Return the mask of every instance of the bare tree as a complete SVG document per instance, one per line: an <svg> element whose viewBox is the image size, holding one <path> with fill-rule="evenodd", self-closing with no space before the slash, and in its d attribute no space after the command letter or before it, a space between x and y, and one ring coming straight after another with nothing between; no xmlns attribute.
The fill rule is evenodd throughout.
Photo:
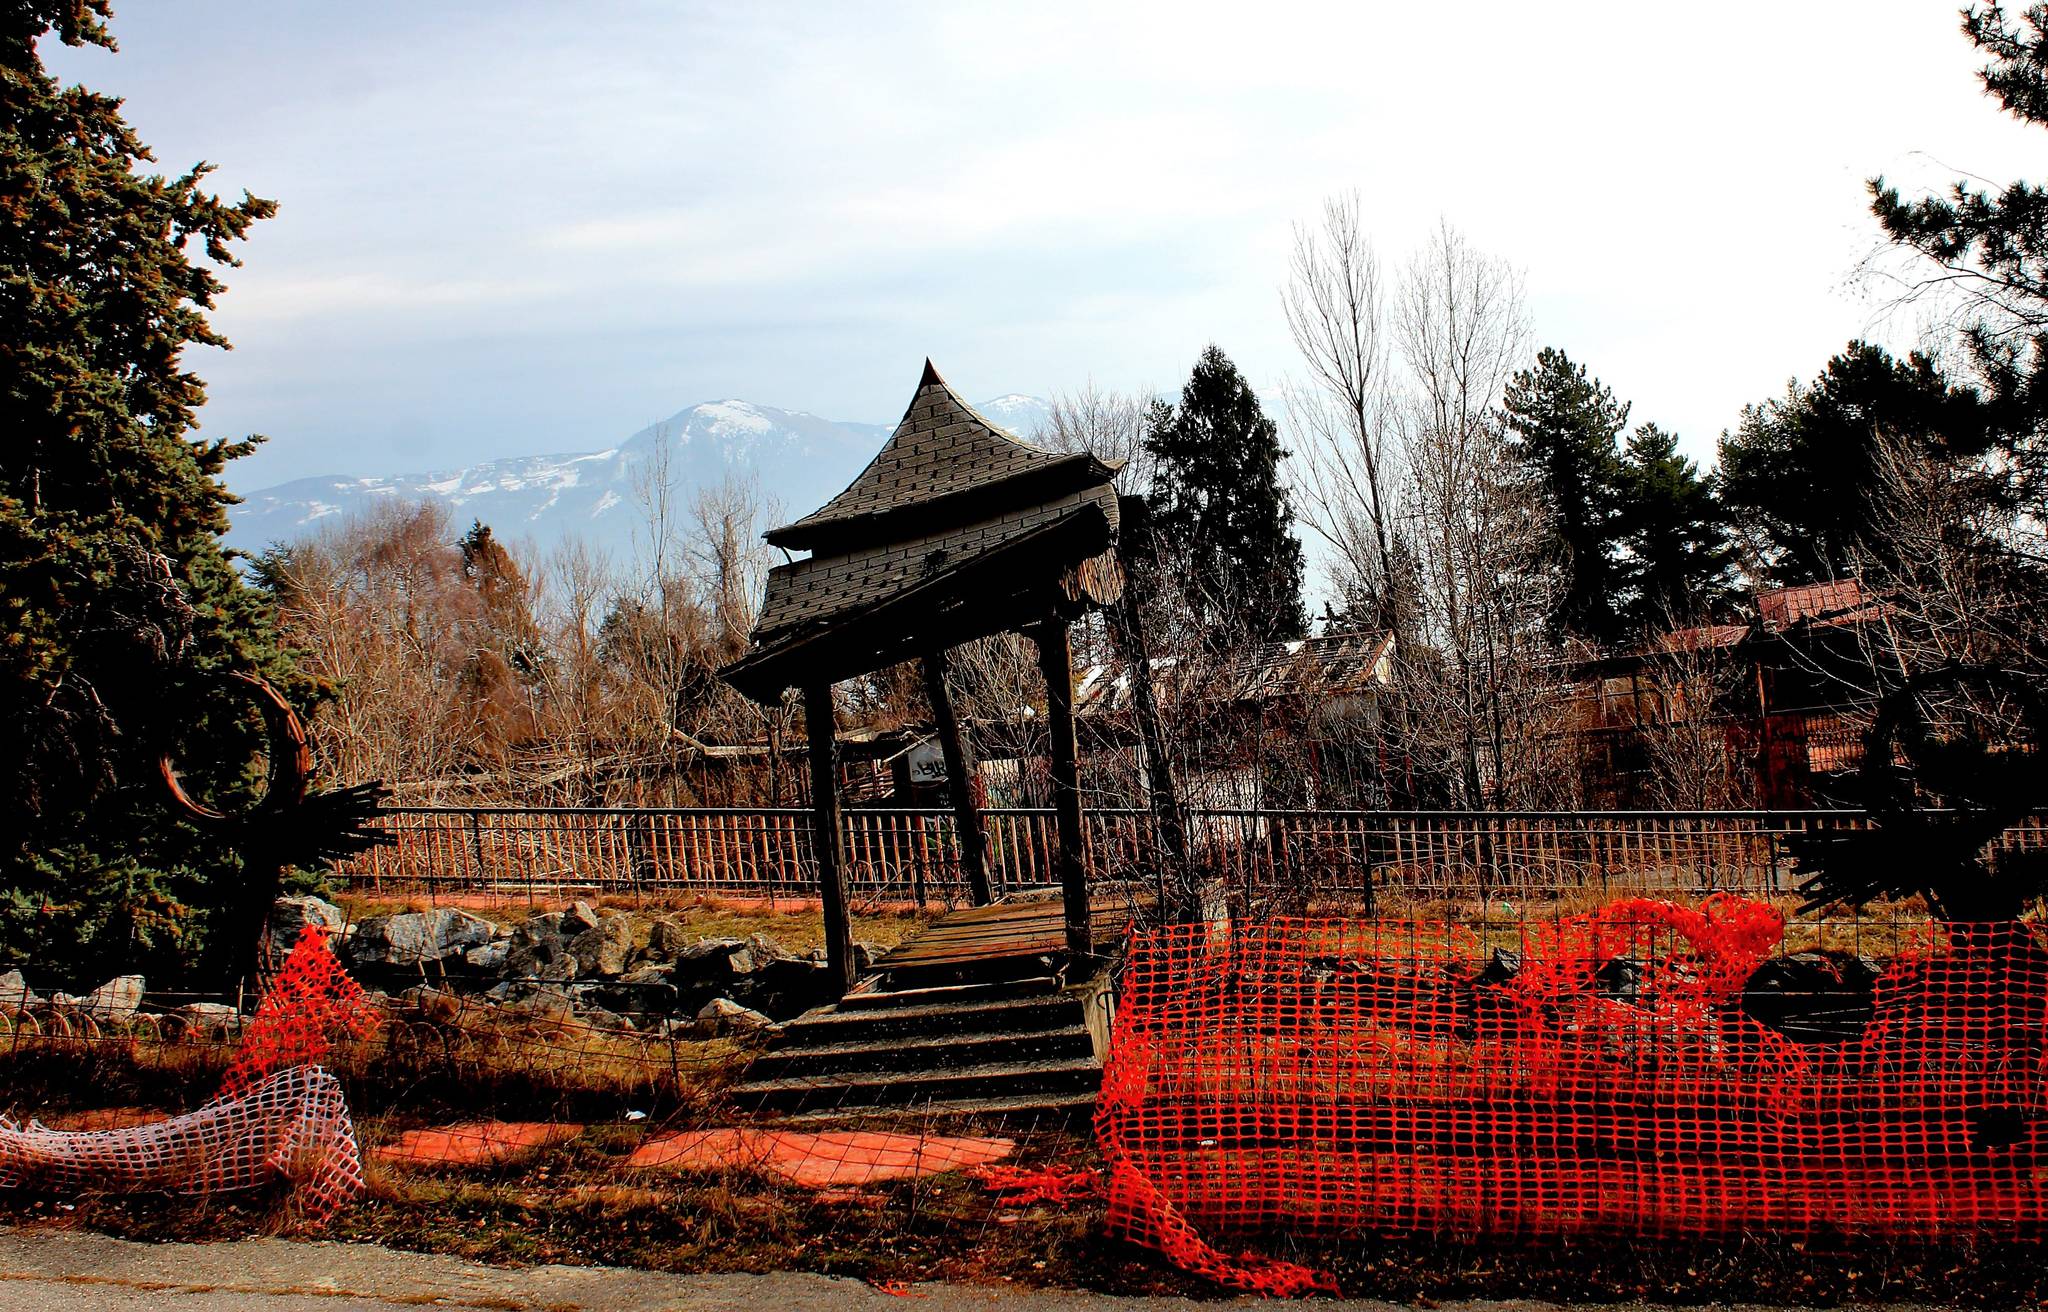
<svg viewBox="0 0 2048 1312"><path fill-rule="evenodd" d="M1390 390L1390 335L1382 273L1377 254L1361 226L1356 192L1326 199L1320 226L1296 225L1284 307L1291 334L1313 380L1314 390L1289 394L1288 406L1306 476L1305 521L1335 552L1336 581L1348 599L1363 602L1376 627L1394 629L1395 540L1401 495L1399 419Z"/></svg>
<svg viewBox="0 0 2048 1312"><path fill-rule="evenodd" d="M1479 253L1445 224L1407 269L1396 300L1397 340L1409 383L1404 452L1412 499L1400 545L1410 559L1399 566L1412 581L1419 649L1401 657L1402 691L1414 713L1412 752L1468 806L1499 806L1531 797L1553 784L1539 744L1563 722L1565 698L1544 622L1556 580L1543 561L1550 528L1538 489L1507 448L1499 407L1504 385L1528 347L1520 276L1504 262Z"/></svg>
<svg viewBox="0 0 2048 1312"><path fill-rule="evenodd" d="M1101 390L1091 378L1078 392L1054 394L1048 419L1035 436L1036 442L1056 451L1090 453L1109 463L1122 462L1115 483L1120 494L1143 496L1152 489L1153 462L1146 444L1146 413L1149 402L1144 396Z"/></svg>

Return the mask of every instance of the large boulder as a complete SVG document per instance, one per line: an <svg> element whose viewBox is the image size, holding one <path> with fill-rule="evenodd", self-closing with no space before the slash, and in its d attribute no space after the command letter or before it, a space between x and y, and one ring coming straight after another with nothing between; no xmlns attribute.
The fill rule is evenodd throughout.
<svg viewBox="0 0 2048 1312"><path fill-rule="evenodd" d="M758 962L748 941L735 938L703 938L676 953L673 974L679 981L701 981L721 983L753 973Z"/></svg>
<svg viewBox="0 0 2048 1312"><path fill-rule="evenodd" d="M125 1021L135 1016L139 1010L144 994L144 978L140 975L123 975L110 980L77 1002L78 1007L97 1021Z"/></svg>
<svg viewBox="0 0 2048 1312"><path fill-rule="evenodd" d="M275 898L265 929L262 950L271 970L280 967L307 927L317 926L337 936L346 928L347 916L338 906L316 896L302 895Z"/></svg>
<svg viewBox="0 0 2048 1312"><path fill-rule="evenodd" d="M417 967L437 962L491 942L495 936L495 928L489 921L455 908L440 908L430 911L372 917L361 921L350 943L351 959L362 964Z"/></svg>
<svg viewBox="0 0 2048 1312"><path fill-rule="evenodd" d="M579 973L587 976L614 977L624 973L634 950L634 935L630 920L622 915L606 915L596 924L575 935L569 942L569 949L576 961Z"/></svg>
<svg viewBox="0 0 2048 1312"><path fill-rule="evenodd" d="M697 1012L696 1033L701 1037L714 1037L755 1032L773 1027L775 1023L770 1017L730 999L721 997L708 1002Z"/></svg>
<svg viewBox="0 0 2048 1312"><path fill-rule="evenodd" d="M586 930L596 927L600 919L600 914L586 901L578 900L565 912L561 914L560 925L562 934L572 937Z"/></svg>
<svg viewBox="0 0 2048 1312"><path fill-rule="evenodd" d="M13 1014L41 1005L42 999L27 987L24 975L18 970L13 970L0 975L0 1014Z"/></svg>

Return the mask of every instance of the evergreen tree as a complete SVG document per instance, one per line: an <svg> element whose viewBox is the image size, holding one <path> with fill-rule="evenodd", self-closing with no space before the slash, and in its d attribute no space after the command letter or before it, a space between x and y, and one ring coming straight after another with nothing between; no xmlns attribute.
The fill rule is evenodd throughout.
<svg viewBox="0 0 2048 1312"><path fill-rule="evenodd" d="M1678 453L1676 435L1647 422L1632 432L1622 457L1620 480L1621 497L1617 525L1624 552L1622 567L1623 621L1628 630L1635 635L1654 634L1672 623L1702 621L1725 603L1730 595L1733 552L1712 476L1702 476L1694 462Z"/></svg>
<svg viewBox="0 0 2048 1312"><path fill-rule="evenodd" d="M1738 428L1720 439L1721 499L1747 538L1751 569L1767 582L1793 584L1837 578L1848 572L1860 554L1884 559L1886 545L1872 529L1872 496L1877 490L1876 456L1880 432L1906 439L1925 451L1961 459L1982 455L1990 439L1985 408L1973 389L1955 386L1919 351L1900 361L1878 346L1852 341L1809 386L1791 385L1784 398L1746 407Z"/></svg>
<svg viewBox="0 0 2048 1312"><path fill-rule="evenodd" d="M229 497L218 475L254 444L194 438L203 385L180 364L186 345L226 346L204 317L222 286L196 252L216 265L234 264L229 247L275 207L251 196L230 204L204 190L205 165L172 179L145 171L152 158L108 97L58 85L43 68L36 44L45 36L112 49L107 0L0 0L0 430L0 691L0 717L13 739L0 771L0 961L68 965L87 983L120 965L159 974L186 962L203 933L207 908L234 887L235 853L173 820L150 783L154 755L172 750L192 786L226 800L245 785L253 734L246 706L223 685L223 671L255 671L304 696L270 631L261 597L241 580L220 543Z"/></svg>
<svg viewBox="0 0 2048 1312"><path fill-rule="evenodd" d="M1224 650L1242 641L1297 638L1307 631L1302 595L1303 551L1291 531L1293 516L1288 493L1279 476L1284 456L1276 427L1232 362L1213 343L1204 350L1184 387L1178 409L1159 402L1147 416L1146 449L1157 465L1150 497L1152 536L1167 577L1181 584L1196 629L1204 639Z"/></svg>
<svg viewBox="0 0 2048 1312"><path fill-rule="evenodd" d="M1513 451L1539 476L1558 540L1558 557L1566 578L1552 620L1559 632L1597 640L1610 640L1618 633L1620 570L1615 551L1617 489L1621 469L1616 440L1626 425L1629 406L1559 349L1544 348L1534 367L1518 372L1507 386L1504 403Z"/></svg>
<svg viewBox="0 0 2048 1312"><path fill-rule="evenodd" d="M1991 436L2003 454L2005 499L2037 516L2048 503L2048 187L2016 180L1994 194L1967 181L1954 182L1947 195L1908 201L1880 176L1869 180L1873 213L1891 241L1923 258L1929 268L1914 289L1964 297L1975 315L1966 335L1977 374L1988 394ZM1985 92L2021 123L2048 128L2048 7L2032 5L2014 15L1993 4L1972 6L1963 13L1962 31L1990 60L1978 73Z"/></svg>

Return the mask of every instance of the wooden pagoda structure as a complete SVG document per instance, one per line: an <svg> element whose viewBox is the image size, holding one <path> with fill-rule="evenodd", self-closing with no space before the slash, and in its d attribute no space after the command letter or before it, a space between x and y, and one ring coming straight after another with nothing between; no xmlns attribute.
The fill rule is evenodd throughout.
<svg viewBox="0 0 2048 1312"><path fill-rule="evenodd" d="M1122 597L1123 577L1116 552L1120 510L1112 482L1116 467L1086 453L1066 454L1035 447L990 424L949 387L928 360L906 413L873 460L842 493L809 515L764 534L770 544L809 556L771 569L749 650L721 673L756 701L778 702L793 688L804 697L812 785L813 829L830 962L845 987L854 982L845 898L831 685L904 660L920 660L959 815L963 865L975 903L990 902L985 835L968 786L971 770L946 687L947 651L955 645L1017 629L1034 640L1046 685L1065 940L1070 956L1093 952L1092 919L1084 866L1069 624L1089 607L1111 605Z"/></svg>

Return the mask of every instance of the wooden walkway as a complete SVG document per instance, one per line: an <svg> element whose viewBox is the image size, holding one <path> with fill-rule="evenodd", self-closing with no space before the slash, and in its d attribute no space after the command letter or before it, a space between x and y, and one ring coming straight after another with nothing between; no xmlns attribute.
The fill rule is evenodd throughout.
<svg viewBox="0 0 2048 1312"><path fill-rule="evenodd" d="M960 967L1009 959L1064 955L1066 950L1063 904L1057 898L1007 901L952 911L880 958L872 968L879 973ZM1133 909L1125 899L1096 898L1092 906L1092 938L1096 953L1115 951L1132 921Z"/></svg>

